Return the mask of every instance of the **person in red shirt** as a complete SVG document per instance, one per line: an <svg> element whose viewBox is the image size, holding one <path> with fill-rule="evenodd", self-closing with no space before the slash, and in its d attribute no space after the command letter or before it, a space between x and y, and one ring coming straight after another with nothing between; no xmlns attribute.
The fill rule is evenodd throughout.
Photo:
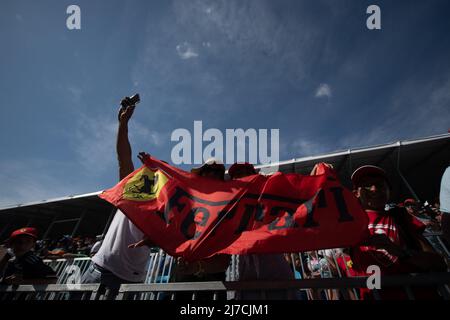
<svg viewBox="0 0 450 320"><path fill-rule="evenodd" d="M351 179L353 184L355 196L359 199L369 218L367 241L360 246L352 249L352 258L355 271L364 275L369 265L379 265L382 275L391 275L418 272L435 272L446 271L446 264L440 255L436 254L422 235L426 226L416 218L406 212L404 208L385 209L390 196L390 186L384 170L375 166L362 166L353 173ZM406 292L399 288L390 288L380 290L381 299L406 299ZM430 290L422 289L413 291L417 298L437 298ZM371 298L371 293L367 288L361 291L363 299Z"/></svg>

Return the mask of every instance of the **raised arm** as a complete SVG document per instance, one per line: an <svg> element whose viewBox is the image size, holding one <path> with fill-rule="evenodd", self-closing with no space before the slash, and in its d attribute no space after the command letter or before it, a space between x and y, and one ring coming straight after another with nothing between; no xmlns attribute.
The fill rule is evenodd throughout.
<svg viewBox="0 0 450 320"><path fill-rule="evenodd" d="M134 171L134 166L132 160L132 152L130 143L128 137L128 123L134 111L135 106L129 106L125 107L121 107L118 114L118 120L119 122L117 139L116 146L116 150L118 159L119 171L119 176L120 180L121 180Z"/></svg>

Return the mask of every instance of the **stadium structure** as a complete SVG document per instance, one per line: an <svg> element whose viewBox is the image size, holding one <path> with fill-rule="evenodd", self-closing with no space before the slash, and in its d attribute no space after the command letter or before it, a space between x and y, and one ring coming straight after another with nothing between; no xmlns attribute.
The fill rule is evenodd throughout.
<svg viewBox="0 0 450 320"><path fill-rule="evenodd" d="M393 188L392 202L398 203L407 198L414 198L423 203L433 203L439 195L441 177L446 167L450 165L450 134L443 134L419 139L399 141L380 145L343 150L324 154L293 159L266 166L256 167L266 172L277 171L291 173L309 174L316 163L323 162L332 164L344 185L351 189L350 176L355 169L363 165L377 165L386 170ZM8 206L0 209L0 242L4 242L12 231L25 226L33 226L40 230L40 239L57 239L65 235L75 237L105 235L116 210L113 206L97 196L101 191L83 194ZM160 296L154 294L154 290L170 292L181 290L232 290L242 289L242 285L233 283L235 277L237 257L233 257L231 265L227 273L227 279L231 284L215 283L205 287L200 284L193 284L182 287L170 281L170 275L173 259L158 248L154 248L149 261L147 279L143 285L122 285L120 298L127 298L129 294L139 295L144 299L156 299ZM59 277L58 284L65 284L70 275L66 271L69 266L78 265L83 273L89 267L90 257L82 258L49 260L45 261L56 269ZM405 284L419 282L434 283L439 286L442 297L449 298L450 272L433 277L421 275L416 278L404 278ZM292 286L298 289L306 289L328 287L340 289L361 286L364 279L340 279L343 283L333 282L317 283L311 282L307 285L299 283ZM437 238L437 242L441 246L440 251L449 259L449 251L438 235L431 235ZM98 298L98 286L85 287L90 298ZM54 295L64 290L56 287L52 292L51 287L44 289L48 298L49 290ZM261 287L270 290L277 287L277 283L266 284ZM23 286L25 291L36 293L34 289ZM286 289L286 283L278 285ZM313 279L326 281L331 279ZM160 287L144 287L151 285ZM169 286L164 288L162 284Z"/></svg>

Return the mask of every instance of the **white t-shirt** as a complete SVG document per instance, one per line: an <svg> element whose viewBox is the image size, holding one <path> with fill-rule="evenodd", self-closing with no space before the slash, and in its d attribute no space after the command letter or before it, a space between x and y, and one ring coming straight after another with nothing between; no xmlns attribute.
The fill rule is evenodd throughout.
<svg viewBox="0 0 450 320"><path fill-rule="evenodd" d="M90 255L95 255L99 250L103 242L103 240L100 240L96 242L95 243L92 247L90 251Z"/></svg>
<svg viewBox="0 0 450 320"><path fill-rule="evenodd" d="M146 246L131 249L127 246L143 239L143 233L119 210L117 210L100 248L98 252L92 257L92 261L101 267L110 271L118 277L131 282L142 282L145 280L147 264L150 256L150 249Z"/></svg>
<svg viewBox="0 0 450 320"><path fill-rule="evenodd" d="M450 213L450 165L445 171L443 175L441 180L440 199L440 210L444 213Z"/></svg>

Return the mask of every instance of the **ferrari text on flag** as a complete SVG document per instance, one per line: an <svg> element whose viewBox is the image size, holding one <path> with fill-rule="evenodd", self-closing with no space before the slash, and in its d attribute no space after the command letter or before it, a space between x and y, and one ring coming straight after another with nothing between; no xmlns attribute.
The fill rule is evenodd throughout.
<svg viewBox="0 0 450 320"><path fill-rule="evenodd" d="M312 176L277 173L270 176L254 175L231 181L219 181L197 176L169 165L147 155L144 160L145 165L128 176L111 189L105 191L99 196L122 210L135 225L153 242L172 256L181 256L187 260L198 260L218 253L235 254L296 252L338 247L346 247L356 245L367 235L367 216L352 193L340 184L334 171L323 165L319 166L318 175Z"/></svg>

